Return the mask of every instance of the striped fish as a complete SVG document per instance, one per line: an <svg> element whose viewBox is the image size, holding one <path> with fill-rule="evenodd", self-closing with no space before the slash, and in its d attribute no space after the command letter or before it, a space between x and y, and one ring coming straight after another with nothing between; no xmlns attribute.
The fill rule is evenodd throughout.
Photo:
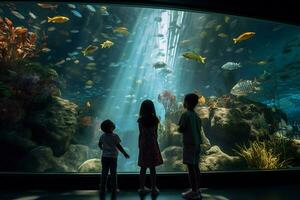
<svg viewBox="0 0 300 200"><path fill-rule="evenodd" d="M261 90L261 87L260 89L259 84L261 83L256 80L252 81L253 80L241 80L235 85L234 85L230 92L232 95L239 96L245 96L251 93L256 93L256 92Z"/></svg>

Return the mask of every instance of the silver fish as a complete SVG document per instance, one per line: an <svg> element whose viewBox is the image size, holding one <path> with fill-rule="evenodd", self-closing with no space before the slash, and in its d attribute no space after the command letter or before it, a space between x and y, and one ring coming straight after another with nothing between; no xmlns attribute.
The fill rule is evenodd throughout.
<svg viewBox="0 0 300 200"><path fill-rule="evenodd" d="M238 69L242 67L240 63L230 62L228 62L224 64L221 68L225 70L234 70Z"/></svg>
<svg viewBox="0 0 300 200"><path fill-rule="evenodd" d="M86 7L92 12L96 12L96 9L91 5L87 5Z"/></svg>
<svg viewBox="0 0 300 200"><path fill-rule="evenodd" d="M256 80L252 81L253 80L241 80L231 89L230 93L233 95L238 96L245 96L251 93L255 93L261 90L261 88L259 86L260 84L261 83Z"/></svg>
<svg viewBox="0 0 300 200"><path fill-rule="evenodd" d="M11 11L12 14L16 17L20 19L24 20L25 18L23 15L16 11Z"/></svg>
<svg viewBox="0 0 300 200"><path fill-rule="evenodd" d="M37 19L37 16L33 13L31 11L28 13L29 15L32 19Z"/></svg>

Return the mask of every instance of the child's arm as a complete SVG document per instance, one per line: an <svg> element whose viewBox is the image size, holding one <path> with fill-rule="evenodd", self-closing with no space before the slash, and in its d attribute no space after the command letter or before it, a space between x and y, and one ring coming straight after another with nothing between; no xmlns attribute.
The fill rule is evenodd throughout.
<svg viewBox="0 0 300 200"><path fill-rule="evenodd" d="M124 155L124 157L128 159L130 157L123 148L119 142L116 146L120 152Z"/></svg>

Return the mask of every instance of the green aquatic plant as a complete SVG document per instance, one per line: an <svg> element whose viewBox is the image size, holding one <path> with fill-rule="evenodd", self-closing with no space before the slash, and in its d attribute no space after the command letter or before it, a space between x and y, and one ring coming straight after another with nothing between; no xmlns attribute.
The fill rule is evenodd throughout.
<svg viewBox="0 0 300 200"><path fill-rule="evenodd" d="M273 149L268 146L266 141L261 141L255 140L257 141L251 141L248 148L246 145L241 145L243 146L238 145L238 150L236 151L238 155L245 159L247 163L249 168L256 169L274 169L285 168L288 166L289 162L286 160L281 160L280 155L279 153L275 153Z"/></svg>

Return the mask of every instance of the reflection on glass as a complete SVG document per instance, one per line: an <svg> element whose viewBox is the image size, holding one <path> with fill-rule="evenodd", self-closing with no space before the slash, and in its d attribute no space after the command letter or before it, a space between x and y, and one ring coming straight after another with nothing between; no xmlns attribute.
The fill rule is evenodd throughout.
<svg viewBox="0 0 300 200"><path fill-rule="evenodd" d="M182 101L184 94L194 92L200 96L196 110L202 120L203 130L212 146L203 146L200 164L201 171L263 169L275 169L299 166L299 138L300 128L299 121L300 111L298 105L300 100L299 89L300 61L298 57L300 45L300 31L298 27L271 22L219 14L113 5L71 3L1 2L0 7L0 136L0 152L1 156L0 171L45 172L101 172L100 151L97 146L100 135L99 125L103 120L108 118L115 122L117 127L116 132L120 137L125 148L132 157L128 160L119 156L118 172L137 172L138 134L137 120L139 106L144 99L151 99L155 104L156 110L161 122L159 126L159 143L165 163L157 169L163 172L175 172L186 171L182 162L182 149L181 136L177 131L177 123L183 110Z"/></svg>

